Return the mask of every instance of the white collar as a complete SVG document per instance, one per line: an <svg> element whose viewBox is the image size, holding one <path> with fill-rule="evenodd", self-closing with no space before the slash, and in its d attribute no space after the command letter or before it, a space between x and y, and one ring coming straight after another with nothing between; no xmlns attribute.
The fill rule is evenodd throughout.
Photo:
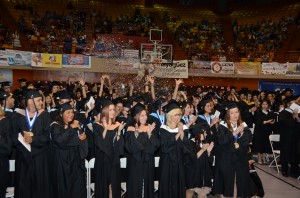
<svg viewBox="0 0 300 198"><path fill-rule="evenodd" d="M161 128L164 129L171 133L178 133L178 127L173 129L172 129L165 125L161 125L160 129ZM183 125L183 130L185 130L189 128L185 125Z"/></svg>
<svg viewBox="0 0 300 198"><path fill-rule="evenodd" d="M262 110L262 114L263 113L267 115L268 113L268 111L266 110Z"/></svg>
<svg viewBox="0 0 300 198"><path fill-rule="evenodd" d="M13 113L13 110L11 109L5 109L5 112L9 112Z"/></svg>

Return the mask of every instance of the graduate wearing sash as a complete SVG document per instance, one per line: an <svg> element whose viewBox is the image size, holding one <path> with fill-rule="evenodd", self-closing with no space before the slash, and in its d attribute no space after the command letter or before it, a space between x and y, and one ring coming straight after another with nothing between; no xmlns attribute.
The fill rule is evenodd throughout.
<svg viewBox="0 0 300 198"><path fill-rule="evenodd" d="M42 97L36 90L30 90L26 92L25 102L27 106L25 110L20 110L12 120L13 135L12 140L14 145L17 149L16 160L16 175L15 198L51 198L50 157L50 125L51 119L49 113L42 109L43 102Z"/></svg>

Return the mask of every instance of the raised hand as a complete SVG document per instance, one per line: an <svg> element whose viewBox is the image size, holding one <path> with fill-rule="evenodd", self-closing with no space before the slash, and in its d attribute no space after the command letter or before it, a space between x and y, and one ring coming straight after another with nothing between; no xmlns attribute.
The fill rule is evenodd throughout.
<svg viewBox="0 0 300 198"><path fill-rule="evenodd" d="M153 76L147 76L147 80L152 84L154 84L155 81Z"/></svg>
<svg viewBox="0 0 300 198"><path fill-rule="evenodd" d="M147 133L149 137L151 136L152 132L154 129L156 124L153 122L148 128Z"/></svg>
<svg viewBox="0 0 300 198"><path fill-rule="evenodd" d="M119 128L119 132L121 132L124 128L126 124L126 123L122 121L120 124L118 130Z"/></svg>
<svg viewBox="0 0 300 198"><path fill-rule="evenodd" d="M85 81L84 80L81 76L79 79L79 84L80 82L81 86L84 86L85 85Z"/></svg>
<svg viewBox="0 0 300 198"><path fill-rule="evenodd" d="M175 81L176 85L180 85L180 84L184 83L183 79L175 79Z"/></svg>

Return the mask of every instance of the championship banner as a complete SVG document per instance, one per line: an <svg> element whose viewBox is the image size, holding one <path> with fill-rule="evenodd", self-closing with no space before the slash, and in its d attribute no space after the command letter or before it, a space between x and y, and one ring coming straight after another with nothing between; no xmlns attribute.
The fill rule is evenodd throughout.
<svg viewBox="0 0 300 198"><path fill-rule="evenodd" d="M287 76L300 76L300 63L287 63L288 67L288 69L286 73Z"/></svg>
<svg viewBox="0 0 300 198"><path fill-rule="evenodd" d="M23 51L13 50L6 50L7 55L8 65L13 66L31 66L31 64L32 52Z"/></svg>
<svg viewBox="0 0 300 198"><path fill-rule="evenodd" d="M148 71L150 72L148 73L152 73L151 75L161 78L188 78L188 61L186 60L182 60L180 61L173 61L173 63L172 64L167 63L157 64L153 64L153 72Z"/></svg>
<svg viewBox="0 0 300 198"><path fill-rule="evenodd" d="M73 69L80 68L91 68L91 60L90 62L91 57L80 54L63 54L62 59L62 66L66 68L75 68Z"/></svg>
<svg viewBox="0 0 300 198"><path fill-rule="evenodd" d="M43 53L32 53L31 66L34 67L42 67L43 65L42 66L43 60Z"/></svg>
<svg viewBox="0 0 300 198"><path fill-rule="evenodd" d="M62 68L62 54L43 54L43 59L42 64L43 62L43 67L48 68Z"/></svg>
<svg viewBox="0 0 300 198"><path fill-rule="evenodd" d="M235 74L244 75L258 75L259 73L259 71L261 63L259 62L235 62L234 64L234 68Z"/></svg>
<svg viewBox="0 0 300 198"><path fill-rule="evenodd" d="M7 54L5 50L0 50L0 66L9 66L8 63L7 58Z"/></svg>
<svg viewBox="0 0 300 198"><path fill-rule="evenodd" d="M259 80L259 90L275 91L279 91L281 92L287 88L289 88L293 90L293 95L296 96L300 94L300 82L275 82L263 80Z"/></svg>
<svg viewBox="0 0 300 198"><path fill-rule="evenodd" d="M211 72L214 74L234 74L234 63L232 62L222 62L214 61L216 62L211 62Z"/></svg>
<svg viewBox="0 0 300 198"><path fill-rule="evenodd" d="M262 63L262 69L261 73L264 74L283 74L285 75L287 71L287 64L283 64L275 62L271 62L273 63Z"/></svg>
<svg viewBox="0 0 300 198"><path fill-rule="evenodd" d="M188 72L191 74L211 74L211 62L209 61L202 61L192 60L194 61L189 61L188 64Z"/></svg>

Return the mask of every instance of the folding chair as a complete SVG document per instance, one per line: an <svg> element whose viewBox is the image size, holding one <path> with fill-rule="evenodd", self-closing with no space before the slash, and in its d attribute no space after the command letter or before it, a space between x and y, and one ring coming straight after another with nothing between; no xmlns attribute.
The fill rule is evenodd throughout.
<svg viewBox="0 0 300 198"><path fill-rule="evenodd" d="M159 186L159 182L158 181L154 181L154 192L156 192L157 191ZM159 163L160 157L155 157L155 168L158 168L159 167Z"/></svg>
<svg viewBox="0 0 300 198"><path fill-rule="evenodd" d="M269 137L269 139L273 155L273 160L269 165L269 167L276 167L277 169L278 174L279 172L279 165L277 163L277 158L280 157L280 150L274 150L273 146L273 142L280 142L280 135L278 134L271 134ZM275 165L276 166L272 165L275 161Z"/></svg>
<svg viewBox="0 0 300 198"><path fill-rule="evenodd" d="M87 173L87 182L86 186L87 192L87 198L90 198L90 174L89 163L86 159L85 162L85 167L87 171L86 175Z"/></svg>
<svg viewBox="0 0 300 198"><path fill-rule="evenodd" d="M8 186L7 191L5 198L13 198L14 196L14 187L9 187ZM9 172L14 172L15 170L15 160L9 160Z"/></svg>
<svg viewBox="0 0 300 198"><path fill-rule="evenodd" d="M127 158L120 158L120 168L125 169L126 169L127 165ZM121 184L121 188L122 192L121 197L123 197L126 192L127 188L126 190L126 182L122 182Z"/></svg>
<svg viewBox="0 0 300 198"><path fill-rule="evenodd" d="M92 198L94 195L95 188L95 184L93 183L91 183L91 169L93 169L95 164L95 158L92 158L88 163L88 198Z"/></svg>

